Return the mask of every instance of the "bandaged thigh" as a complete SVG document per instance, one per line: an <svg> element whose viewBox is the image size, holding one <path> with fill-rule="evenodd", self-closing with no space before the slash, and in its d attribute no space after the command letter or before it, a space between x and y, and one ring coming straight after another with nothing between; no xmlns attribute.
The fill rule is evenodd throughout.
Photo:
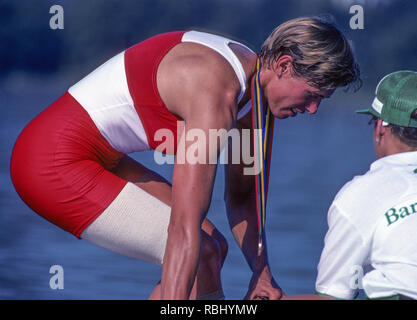
<svg viewBox="0 0 417 320"><path fill-rule="evenodd" d="M138 259L147 261L161 265L163 261L167 239L167 229L169 224L171 208L167 205L129 181L119 194L114 200L94 222L87 227L81 235L81 238L101 247L123 255Z"/></svg>

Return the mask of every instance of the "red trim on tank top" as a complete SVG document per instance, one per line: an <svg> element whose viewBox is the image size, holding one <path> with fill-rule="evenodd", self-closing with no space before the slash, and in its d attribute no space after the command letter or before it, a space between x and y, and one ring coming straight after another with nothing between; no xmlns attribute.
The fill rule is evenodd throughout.
<svg viewBox="0 0 417 320"><path fill-rule="evenodd" d="M156 76L159 65L164 56L176 45L181 43L183 35L186 31L176 31L158 35L137 44L127 49L125 53L125 62L126 74L129 90L135 105L135 108L143 124L147 137L149 145L152 149L156 149L164 141L155 141L154 137L157 130L163 128L168 129L174 134L174 153L177 149L177 120L183 120L169 111L161 98L157 88Z"/></svg>

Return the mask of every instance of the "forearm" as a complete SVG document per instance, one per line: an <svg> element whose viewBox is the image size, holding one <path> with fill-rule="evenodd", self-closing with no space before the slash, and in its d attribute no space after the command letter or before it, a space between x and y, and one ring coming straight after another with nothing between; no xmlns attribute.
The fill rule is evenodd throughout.
<svg viewBox="0 0 417 320"><path fill-rule="evenodd" d="M259 252L259 234L255 200L252 196L242 201L235 202L230 199L226 199L226 206L228 218L232 233L246 260L249 266L253 272L258 271L268 265L266 242L265 233L263 233L262 246Z"/></svg>
<svg viewBox="0 0 417 320"><path fill-rule="evenodd" d="M176 164L174 168L172 194L172 205L170 223L168 229L168 236L164 259L161 282L161 299L188 299L196 275L200 253L201 241L201 225L209 208L216 167L215 165L191 165L187 164Z"/></svg>
<svg viewBox="0 0 417 320"><path fill-rule="evenodd" d="M249 202L243 201L233 205L230 203L227 204L228 215L234 236L246 259L253 273L249 283L248 291L244 299L256 299L260 298L273 300L281 298L282 292L274 279L270 270L268 260L265 233L263 235L261 250L259 250L259 236L256 211L254 206Z"/></svg>
<svg viewBox="0 0 417 320"><path fill-rule="evenodd" d="M168 230L168 240L163 263L161 285L161 299L179 299L183 300L188 299L195 277L197 270L200 251L201 236L199 229L191 231L182 225L181 224L171 223Z"/></svg>

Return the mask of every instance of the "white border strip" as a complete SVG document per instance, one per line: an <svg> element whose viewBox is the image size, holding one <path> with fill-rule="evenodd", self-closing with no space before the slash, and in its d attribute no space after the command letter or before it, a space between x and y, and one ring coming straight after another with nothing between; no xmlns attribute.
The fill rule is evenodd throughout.
<svg viewBox="0 0 417 320"><path fill-rule="evenodd" d="M372 104L372 108L379 114L383 113L382 112L383 104L376 96Z"/></svg>

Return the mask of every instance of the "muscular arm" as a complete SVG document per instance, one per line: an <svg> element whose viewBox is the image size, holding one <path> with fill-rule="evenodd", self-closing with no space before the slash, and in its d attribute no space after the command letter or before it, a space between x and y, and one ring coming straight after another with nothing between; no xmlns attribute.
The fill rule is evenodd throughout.
<svg viewBox="0 0 417 320"><path fill-rule="evenodd" d="M210 204L216 169L216 162L210 160L217 160L221 148L219 140L216 144L209 143L210 130L223 129L228 130L232 127L233 121L232 110L236 109L235 102L235 97L237 90L230 90L230 82L224 69L217 70L220 64L216 57L206 57L202 59L198 52L194 55L190 55L188 50L187 56L181 56L162 67L166 77L162 77L158 84L163 98L170 110L185 119L185 127L178 147L172 182L172 204L171 217L168 229L168 239L163 263L161 285L161 299L187 299L194 281L200 253L201 233L201 224L206 215ZM189 138L194 135L194 140ZM198 161L193 163L193 159Z"/></svg>
<svg viewBox="0 0 417 320"><path fill-rule="evenodd" d="M258 225L256 210L256 200L255 177L252 175L244 175L244 162L242 158L238 164L231 164L231 160L225 168L225 199L228 218L231 229L235 239L242 251L250 268L254 272L247 297L252 298L257 295L267 296L271 299L276 299L280 297L280 293L276 284L270 272L268 261L265 233L263 233L263 247L258 257L258 240L259 236ZM241 130L251 128L251 115L247 114L236 126ZM250 139L250 151L253 147L252 130L250 130L251 134ZM229 144L229 160L232 159L232 146Z"/></svg>
<svg viewBox="0 0 417 320"><path fill-rule="evenodd" d="M200 252L201 234L201 224L206 215L210 204L216 169L216 164L210 164L207 155L205 163L191 164L187 158L183 164L177 161L174 167L172 194L172 205L171 217L168 232L168 238L162 273L162 299L168 299L176 298L181 299L187 299L194 279ZM204 120L194 119L189 120L185 126L185 135L195 127L208 137L208 130L218 127L225 128L227 124L205 118ZM178 153L185 152L186 156L193 142L186 142L184 146L180 146ZM203 144L198 143L199 148L206 148ZM209 155L209 147L207 146L206 151Z"/></svg>

